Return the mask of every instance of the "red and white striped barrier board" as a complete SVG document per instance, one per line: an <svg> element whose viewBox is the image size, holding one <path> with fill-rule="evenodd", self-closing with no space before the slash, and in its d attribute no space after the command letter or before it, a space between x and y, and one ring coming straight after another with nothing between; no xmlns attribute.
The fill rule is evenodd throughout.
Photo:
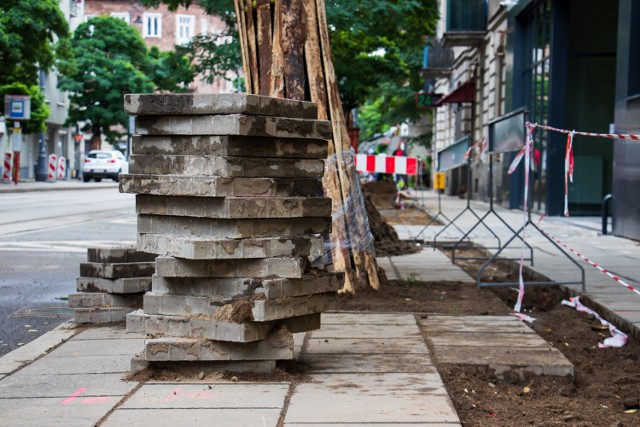
<svg viewBox="0 0 640 427"><path fill-rule="evenodd" d="M406 175L418 175L418 159L414 157L398 156L370 155L364 154L359 154L355 155L356 169L359 172L371 172Z"/></svg>
<svg viewBox="0 0 640 427"><path fill-rule="evenodd" d="M62 156L58 158L57 165L57 179L60 180L64 180L66 176L66 158Z"/></svg>
<svg viewBox="0 0 640 427"><path fill-rule="evenodd" d="M12 169L13 159L13 153L9 152L6 152L4 156L3 170L2 179L4 181L10 182L11 180Z"/></svg>
<svg viewBox="0 0 640 427"><path fill-rule="evenodd" d="M48 168L47 179L50 180L56 180L57 174L57 156L54 154L50 154L48 157Z"/></svg>

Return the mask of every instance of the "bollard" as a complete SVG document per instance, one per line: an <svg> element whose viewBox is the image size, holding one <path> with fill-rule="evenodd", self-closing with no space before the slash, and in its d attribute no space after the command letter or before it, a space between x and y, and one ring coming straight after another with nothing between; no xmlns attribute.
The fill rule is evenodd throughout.
<svg viewBox="0 0 640 427"><path fill-rule="evenodd" d="M50 154L48 158L48 168L47 179L50 181L55 181L57 176L57 156L54 154Z"/></svg>
<svg viewBox="0 0 640 427"><path fill-rule="evenodd" d="M612 194L608 194L603 198L602 205L602 209L601 213L602 219L602 235L606 235L608 234L607 230L607 226L608 210L609 202L613 202L613 196ZM611 214L613 218L613 209L612 207Z"/></svg>
<svg viewBox="0 0 640 427"><path fill-rule="evenodd" d="M9 152L6 152L4 158L3 170L2 177L2 181L11 182L12 171L13 157L13 153Z"/></svg>
<svg viewBox="0 0 640 427"><path fill-rule="evenodd" d="M57 179L60 180L64 180L66 176L66 158L62 156L58 158L57 167Z"/></svg>

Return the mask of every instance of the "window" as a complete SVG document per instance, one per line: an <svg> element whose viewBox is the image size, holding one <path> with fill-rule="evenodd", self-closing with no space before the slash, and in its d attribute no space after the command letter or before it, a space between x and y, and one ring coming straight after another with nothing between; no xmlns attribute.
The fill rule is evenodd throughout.
<svg viewBox="0 0 640 427"><path fill-rule="evenodd" d="M123 12L112 12L111 15L112 17L117 18L122 20L128 24L130 24L130 17L129 13Z"/></svg>
<svg viewBox="0 0 640 427"><path fill-rule="evenodd" d="M176 44L181 45L187 44L193 38L195 29L195 20L194 16L188 15L176 15Z"/></svg>
<svg viewBox="0 0 640 427"><path fill-rule="evenodd" d="M143 36L146 38L162 38L162 15L158 13L144 13L143 18Z"/></svg>
<svg viewBox="0 0 640 427"><path fill-rule="evenodd" d="M201 26L200 33L202 34L206 34L208 31L208 21L204 18L202 18L201 21Z"/></svg>

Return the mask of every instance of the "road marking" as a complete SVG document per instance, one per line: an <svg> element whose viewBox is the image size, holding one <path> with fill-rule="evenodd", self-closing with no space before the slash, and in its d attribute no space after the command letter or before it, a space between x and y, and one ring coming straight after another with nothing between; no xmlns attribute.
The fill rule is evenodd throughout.
<svg viewBox="0 0 640 427"><path fill-rule="evenodd" d="M104 248L130 246L135 246L135 241L33 241L24 242L0 242L0 251L25 252L59 252L82 253L86 252L87 248Z"/></svg>

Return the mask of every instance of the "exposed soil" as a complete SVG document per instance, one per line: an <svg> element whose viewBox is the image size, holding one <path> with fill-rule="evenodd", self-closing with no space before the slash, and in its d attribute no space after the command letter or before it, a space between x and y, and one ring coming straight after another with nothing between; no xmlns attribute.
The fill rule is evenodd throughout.
<svg viewBox="0 0 640 427"><path fill-rule="evenodd" d="M575 378L573 382L567 379L554 377L537 377L524 384L513 384L496 379L492 371L472 366L439 364L438 368L458 414L464 426L640 426L640 412L635 412L638 408L640 395L640 343L631 337L626 347L614 349L600 349L597 344L610 335L593 317L561 305L561 300L569 297L557 286L530 286L526 288L523 311L537 320L529 325L544 339L559 349L575 365ZM455 282L386 281L379 291L360 291L354 295L341 295L336 308L342 310L393 312L438 313L452 315L504 315L510 313L517 296L516 289L504 287L480 288ZM517 270L513 264L497 263L486 270L485 281L517 281ZM459 264L474 277L482 261L466 260ZM387 222L398 222L398 216L387 214ZM469 253L482 254L481 249L466 249ZM525 281L536 275L527 271ZM411 209L406 209L404 214L410 218ZM380 212L395 213L387 208Z"/></svg>

